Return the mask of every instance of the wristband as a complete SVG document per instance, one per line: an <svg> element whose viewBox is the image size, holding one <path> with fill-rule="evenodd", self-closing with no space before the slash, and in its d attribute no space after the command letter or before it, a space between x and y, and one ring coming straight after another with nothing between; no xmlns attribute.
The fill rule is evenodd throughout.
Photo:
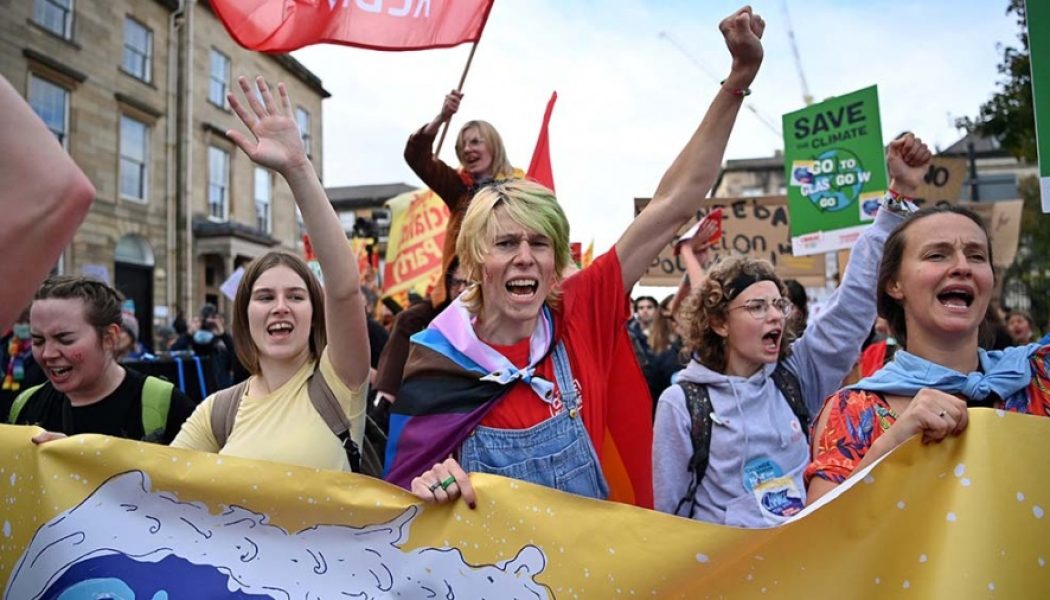
<svg viewBox="0 0 1050 600"><path fill-rule="evenodd" d="M751 89L746 87L744 88L735 88L725 90L733 95L741 97L747 96L751 94ZM723 85L729 80L725 79L720 82L720 85Z"/></svg>
<svg viewBox="0 0 1050 600"><path fill-rule="evenodd" d="M883 207L891 212L903 215L907 215L919 210L913 198L905 196L896 191L891 188L886 191L883 203Z"/></svg>

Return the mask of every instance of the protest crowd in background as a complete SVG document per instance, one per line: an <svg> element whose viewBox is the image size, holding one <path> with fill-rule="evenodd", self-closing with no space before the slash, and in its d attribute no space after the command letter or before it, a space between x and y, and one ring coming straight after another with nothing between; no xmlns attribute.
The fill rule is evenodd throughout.
<svg viewBox="0 0 1050 600"><path fill-rule="evenodd" d="M351 248L298 135L289 92L276 82L241 78L228 103L243 125L225 134L248 159L282 176L301 212L313 257L274 251L246 265L226 313L206 301L159 327L156 340L142 340L134 310L111 285L81 277L45 276L48 265L90 205L91 185L6 81L0 89L0 133L34 152L0 159L5 214L25 196L64 209L48 249L17 268L22 287L4 294L0 409L10 423L43 427L33 440L39 445L82 433L97 433L203 451L369 475L400 485L425 503L478 502L470 472L498 474L597 499L622 502L694 519L746 528L775 527L914 434L929 443L965 434L971 406L1050 416L1049 325L998 303L992 239L986 219L962 205L916 207L933 155L916 131L856 152L878 193L853 199L868 213L822 237L793 229L807 209L843 201L843 195L821 195L821 160L787 160L792 179L787 200L708 200L737 116L762 66L765 20L746 6L719 23L732 67L696 129L614 246L600 256L573 261L568 220L555 195L544 129L529 171L515 167L495 126L471 119L451 135L458 165L437 158L436 139L466 103L458 89L435 101L437 115L406 135L404 160L428 187L447 220L440 254L420 286L392 290ZM791 218L793 252L800 258L837 236L850 240L835 290L814 303L783 262L775 266L759 253L733 252L726 239L748 209ZM667 261L675 287L661 297L630 293ZM853 119L872 118L858 107L878 100L870 87L846 98ZM279 36L255 43L285 50L299 42ZM800 128L812 112L789 115ZM307 261L319 262L323 285Z"/></svg>

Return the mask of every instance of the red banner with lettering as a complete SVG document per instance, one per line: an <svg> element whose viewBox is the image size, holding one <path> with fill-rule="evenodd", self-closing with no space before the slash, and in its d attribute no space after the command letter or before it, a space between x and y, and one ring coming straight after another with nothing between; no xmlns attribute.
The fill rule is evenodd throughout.
<svg viewBox="0 0 1050 600"><path fill-rule="evenodd" d="M399 51L449 47L479 40L494 0L211 0L211 5L233 39L247 49L264 52L289 52L311 44L330 43L349 45L378 50Z"/></svg>

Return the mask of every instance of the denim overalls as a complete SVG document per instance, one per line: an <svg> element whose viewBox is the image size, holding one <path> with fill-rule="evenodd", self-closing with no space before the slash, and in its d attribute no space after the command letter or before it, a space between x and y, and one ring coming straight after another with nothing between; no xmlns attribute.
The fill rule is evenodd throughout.
<svg viewBox="0 0 1050 600"><path fill-rule="evenodd" d="M556 378L565 409L555 416L527 429L519 430L496 429L479 425L461 445L459 461L464 471L488 473L526 481L591 498L607 499L609 490L594 449L578 409L578 397L564 344L559 342L553 354Z"/></svg>

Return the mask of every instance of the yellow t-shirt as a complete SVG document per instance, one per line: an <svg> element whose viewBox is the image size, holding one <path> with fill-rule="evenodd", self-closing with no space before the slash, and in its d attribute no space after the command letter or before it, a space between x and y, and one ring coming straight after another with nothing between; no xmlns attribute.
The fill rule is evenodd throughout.
<svg viewBox="0 0 1050 600"><path fill-rule="evenodd" d="M311 360L282 386L268 395L260 397L245 395L238 408L232 430L224 447L220 449L211 427L211 414L215 395L209 396L195 409L170 446L235 456L331 470L350 470L345 451L313 405L308 395L307 382L316 365ZM364 431L365 406L368 387L367 379L357 390L350 390L336 374L326 347L321 356L319 369L351 422L351 439L361 447Z"/></svg>

